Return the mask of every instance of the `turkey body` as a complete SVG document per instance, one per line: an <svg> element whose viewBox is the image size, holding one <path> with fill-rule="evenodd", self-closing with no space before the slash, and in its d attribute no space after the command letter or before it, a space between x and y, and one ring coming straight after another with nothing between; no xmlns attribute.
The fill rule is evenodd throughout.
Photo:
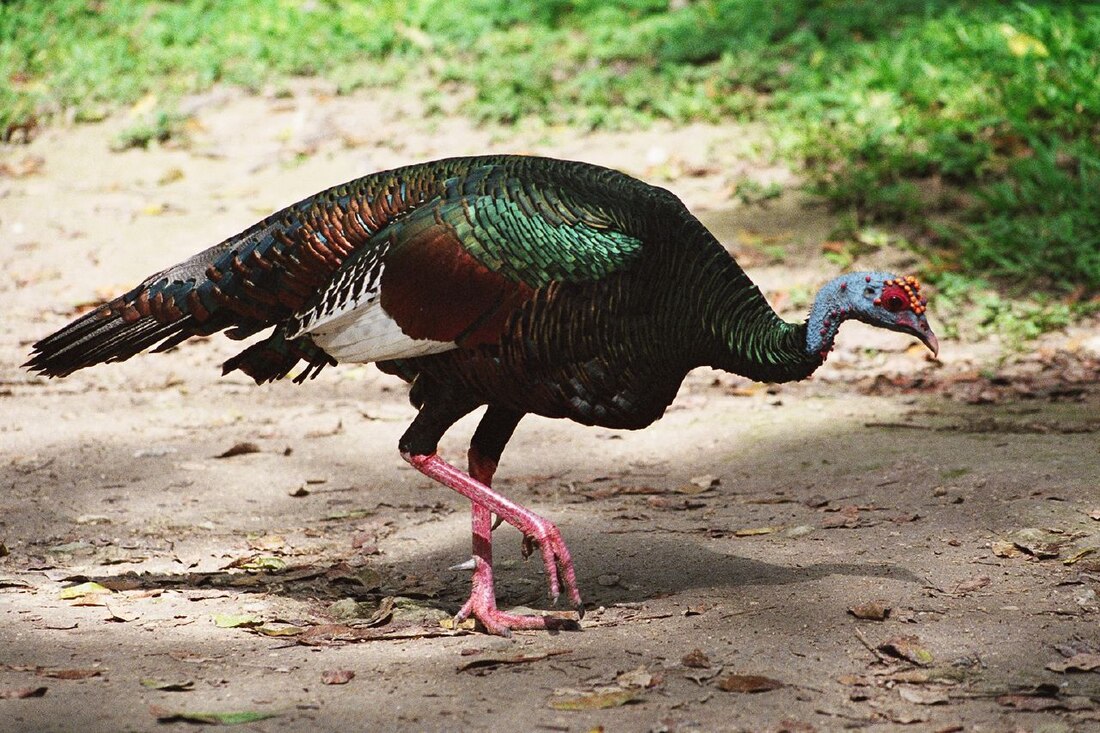
<svg viewBox="0 0 1100 733"><path fill-rule="evenodd" d="M615 171L582 163L521 156L486 156L443 160L376 173L320 193L268 217L247 230L158 274L37 343L28 367L49 376L62 376L96 363L126 359L149 347L165 350L192 336L224 331L238 340L271 329L268 335L225 363L224 371L240 369L260 383L287 376L302 361L299 382L338 362L371 362L411 383L410 397L419 414L398 443L402 453L415 467L472 499L474 513L475 590L462 614L476 616L492 631L546 627L546 621L497 612L492 591L489 511L516 525L542 551L555 598L559 578L578 607L580 603L568 554L553 525L492 491L489 484L504 447L522 416L530 413L611 428L641 429L661 416L690 369L707 364L763 381L800 380L820 365L825 355L806 350L806 325L782 322L731 256L673 194ZM455 421L483 404L489 407L471 442L469 476L436 457L438 440Z"/></svg>

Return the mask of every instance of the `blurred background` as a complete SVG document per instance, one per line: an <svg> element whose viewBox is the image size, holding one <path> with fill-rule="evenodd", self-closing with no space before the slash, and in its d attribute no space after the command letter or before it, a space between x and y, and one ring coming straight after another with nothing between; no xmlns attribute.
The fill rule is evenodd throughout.
<svg viewBox="0 0 1100 733"><path fill-rule="evenodd" d="M1100 306L1100 6L1091 2L973 2L953 0L451 0L356 2L348 0L50 0L17 0L0 4L0 134L5 142L0 176L33 175L36 159L21 157L22 146L48 130L115 121L108 144L112 150L188 148L208 130L195 96L226 88L276 102L300 95L302 76L324 85L309 92L319 105L327 97L362 99L395 92L413 100L409 115L438 123L420 134L456 134L446 122L458 118L488 135L486 147L555 153L564 138L615 146L603 133L650 133L634 158L608 161L684 195L692 209L747 205L765 213L772 202L796 194L801 212L827 212L826 229L810 249L830 270L856 268L877 250L905 251L937 292L935 307L948 324L946 335L995 333L1017 347L1042 333L1093 318ZM716 173L677 159L676 134L707 138L726 177L709 199L684 194L681 180ZM782 235L755 235L742 227L732 235L747 258L779 263L792 256ZM398 142L400 133L363 122L353 133L342 133L344 149ZM399 163L432 152L416 146L397 150ZM302 164L318 147L304 145L284 165Z"/></svg>

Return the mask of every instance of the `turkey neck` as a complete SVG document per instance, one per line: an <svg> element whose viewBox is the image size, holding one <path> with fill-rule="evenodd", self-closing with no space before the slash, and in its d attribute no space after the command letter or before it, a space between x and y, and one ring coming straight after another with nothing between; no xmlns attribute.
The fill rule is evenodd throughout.
<svg viewBox="0 0 1100 733"><path fill-rule="evenodd" d="M703 267L704 278L692 286L701 302L705 330L709 343L704 364L763 382L783 382L800 380L810 375L824 361L818 354L809 352L807 346L807 324L791 323L780 318L756 286L733 259L719 246Z"/></svg>

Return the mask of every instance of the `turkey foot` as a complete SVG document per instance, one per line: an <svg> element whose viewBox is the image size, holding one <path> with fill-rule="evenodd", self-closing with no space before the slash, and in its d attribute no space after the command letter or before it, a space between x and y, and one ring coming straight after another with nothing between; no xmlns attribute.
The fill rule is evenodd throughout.
<svg viewBox="0 0 1100 733"><path fill-rule="evenodd" d="M456 625L471 616L478 620L489 633L509 637L513 629L526 630L538 629L561 630L578 628L576 621L552 616L521 615L502 612L496 606L492 562L491 533L491 514L489 510L473 502L472 507L472 519L475 569L473 575L471 595L455 617Z"/></svg>
<svg viewBox="0 0 1100 733"><path fill-rule="evenodd" d="M419 471L470 499L474 506L473 513L475 568L473 588L470 599L460 612L460 616L476 615L493 633L498 633L502 623L512 628L550 628L554 618L509 616L496 610L493 586L491 546L491 512L518 529L525 535L525 547L534 543L539 547L548 578L551 599L556 602L563 588L580 618L584 610L577 586L575 572L569 551L557 527L551 522L497 493L484 483L475 479L442 460L437 454L415 455L403 453L403 457ZM478 470L474 472L491 474L490 465Z"/></svg>

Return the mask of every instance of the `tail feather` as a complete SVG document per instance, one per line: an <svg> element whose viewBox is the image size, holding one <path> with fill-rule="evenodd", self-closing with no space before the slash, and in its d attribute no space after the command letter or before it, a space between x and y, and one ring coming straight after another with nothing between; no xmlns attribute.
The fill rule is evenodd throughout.
<svg viewBox="0 0 1100 733"><path fill-rule="evenodd" d="M289 340L278 329L269 338L252 345L223 364L223 375L235 370L240 370L260 384L281 379L286 376L301 359L307 361L307 367L293 379L297 383L314 378L326 366L335 365L336 361L312 342L307 336Z"/></svg>
<svg viewBox="0 0 1100 733"><path fill-rule="evenodd" d="M23 366L33 371L52 377L64 377L79 369L99 363L122 361L167 338L183 332L189 334L187 317L167 323L148 318L127 321L118 309L112 307L118 300L94 310L34 344L30 358Z"/></svg>

